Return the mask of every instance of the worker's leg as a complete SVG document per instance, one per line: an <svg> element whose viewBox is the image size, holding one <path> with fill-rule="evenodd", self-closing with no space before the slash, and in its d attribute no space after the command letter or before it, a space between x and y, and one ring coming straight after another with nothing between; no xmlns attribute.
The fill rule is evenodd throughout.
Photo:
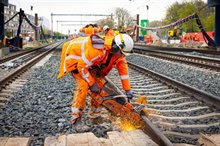
<svg viewBox="0 0 220 146"><path fill-rule="evenodd" d="M101 88L104 86L105 82L102 78L94 77L95 81L99 88L99 90L101 90L99 94L98 95L90 92L90 107L89 114L90 118L96 118L100 116L101 114L102 107L96 100L95 101L93 97L100 98L105 97L103 96L108 96L108 94L102 91Z"/></svg>
<svg viewBox="0 0 220 146"><path fill-rule="evenodd" d="M72 103L72 123L73 125L76 121L76 119L77 119L81 116L84 109L86 105L86 99L88 92L88 83L78 74L72 74L76 82L76 89L75 89L73 98Z"/></svg>
<svg viewBox="0 0 220 146"><path fill-rule="evenodd" d="M101 105L97 102L95 102L97 101L93 99L92 96L101 96L98 94L99 95L90 92L90 108L89 113L90 117L94 118L98 117L101 110ZM104 80L103 82L102 79L95 77L95 81L99 88L99 91L104 84Z"/></svg>
<svg viewBox="0 0 220 146"><path fill-rule="evenodd" d="M91 93L90 96L90 104L91 110L89 112L90 116L93 117L98 117L101 111L101 107L103 107L99 104L101 103L96 102L96 100L93 100L95 99L91 97L96 96L94 97L98 98L106 97L112 95L117 95L117 92L108 84L110 83L108 83L102 78L95 77L95 81L98 86L100 90L100 93L98 95L96 94Z"/></svg>

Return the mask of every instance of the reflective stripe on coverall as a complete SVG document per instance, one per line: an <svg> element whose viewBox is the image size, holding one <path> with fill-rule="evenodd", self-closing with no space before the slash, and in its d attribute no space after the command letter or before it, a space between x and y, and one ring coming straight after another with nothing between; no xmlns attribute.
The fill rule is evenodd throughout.
<svg viewBox="0 0 220 146"><path fill-rule="evenodd" d="M88 93L88 88L94 84L96 79L95 75L91 75L89 70L92 66L96 66L101 64L105 64L108 57L113 39L113 37L105 37L104 43L102 49L100 49L94 48L90 37L82 37L70 41L64 44L62 50L60 67L60 71L58 77L59 78L63 77L66 73L69 73L77 69L79 73L73 73L73 76L76 82L76 87L72 103L72 112L76 113L81 111L79 109L83 110L85 108L86 98L86 97ZM100 73L102 78L107 75L110 70L116 65L116 67L120 75L123 87L126 90L130 90L130 85L128 77L128 71L126 63L124 56L120 57L113 55L110 62L109 63L106 67L103 67Z"/></svg>

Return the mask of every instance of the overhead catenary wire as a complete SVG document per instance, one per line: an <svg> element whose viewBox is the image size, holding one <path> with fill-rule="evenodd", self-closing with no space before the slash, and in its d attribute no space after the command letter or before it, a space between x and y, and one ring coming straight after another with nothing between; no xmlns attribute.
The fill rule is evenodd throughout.
<svg viewBox="0 0 220 146"><path fill-rule="evenodd" d="M19 14L21 12L18 12L8 20L5 22L4 21L4 26L6 24Z"/></svg>

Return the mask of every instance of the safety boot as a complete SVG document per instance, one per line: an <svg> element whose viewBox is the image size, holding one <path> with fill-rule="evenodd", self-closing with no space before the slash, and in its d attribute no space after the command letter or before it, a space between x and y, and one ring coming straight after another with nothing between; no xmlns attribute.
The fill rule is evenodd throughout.
<svg viewBox="0 0 220 146"><path fill-rule="evenodd" d="M81 113L72 113L71 116L70 122L73 126L77 121L79 121L81 117Z"/></svg>
<svg viewBox="0 0 220 146"><path fill-rule="evenodd" d="M102 107L91 107L89 111L88 110L89 118L93 119L97 118L101 116L101 113Z"/></svg>

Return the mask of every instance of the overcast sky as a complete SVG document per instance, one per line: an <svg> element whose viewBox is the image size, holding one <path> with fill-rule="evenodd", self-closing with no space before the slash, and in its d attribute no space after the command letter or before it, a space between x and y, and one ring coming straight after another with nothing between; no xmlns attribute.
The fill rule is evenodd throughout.
<svg viewBox="0 0 220 146"><path fill-rule="evenodd" d="M147 16L150 21L156 20L160 20L164 18L166 14L165 12L168 7L176 1L181 2L185 0L9 0L9 3L15 4L18 11L21 7L25 12L25 13L32 14L38 13L38 16L43 16L47 18L50 23L51 19L51 13L56 14L105 14L109 15L109 14L113 13L115 8L119 7L127 9L132 15L139 14L141 19L147 19ZM74 29L78 29L83 26L65 26L72 23L68 22L62 23L56 21L95 21L105 17L92 16L88 17L84 16L83 17L77 16L54 16L53 19L54 20L53 29L60 32L67 33L68 28L72 28L70 30L72 33ZM33 10L31 12L30 7L33 6ZM146 5L150 8L147 10ZM206 2L208 0L202 0ZM191 0L186 0L189 1ZM58 24L58 29L57 27Z"/></svg>

